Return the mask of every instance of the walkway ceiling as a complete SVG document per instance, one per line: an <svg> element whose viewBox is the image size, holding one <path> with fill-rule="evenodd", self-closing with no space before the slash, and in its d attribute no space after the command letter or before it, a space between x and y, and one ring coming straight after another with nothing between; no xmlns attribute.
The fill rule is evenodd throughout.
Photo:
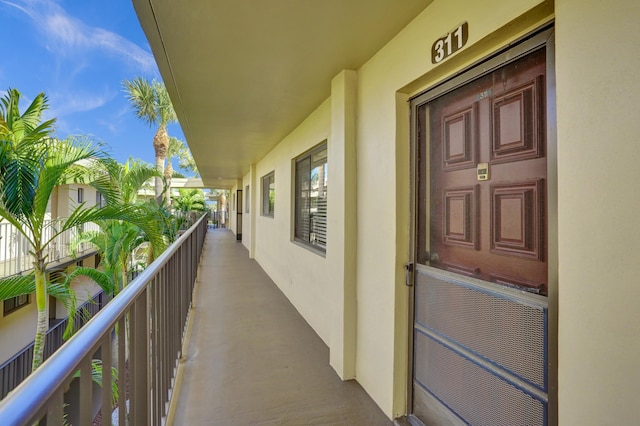
<svg viewBox="0 0 640 426"><path fill-rule="evenodd" d="M185 136L206 186L216 188L230 188L257 162L325 100L330 96L330 82L342 69L357 69L423 10L433 0L132 0L174 105Z"/></svg>

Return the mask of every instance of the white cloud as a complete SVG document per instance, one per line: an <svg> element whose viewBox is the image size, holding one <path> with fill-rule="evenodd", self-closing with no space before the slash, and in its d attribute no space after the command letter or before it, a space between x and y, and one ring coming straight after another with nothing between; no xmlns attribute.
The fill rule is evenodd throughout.
<svg viewBox="0 0 640 426"><path fill-rule="evenodd" d="M156 66L153 56L134 43L116 33L97 27L92 27L73 17L68 15L64 9L52 0L20 0L10 1L0 0L6 4L12 6L22 11L32 19L38 29L42 31L46 41L47 48L60 54L73 53L95 49L100 49L119 58L145 72L155 72Z"/></svg>
<svg viewBox="0 0 640 426"><path fill-rule="evenodd" d="M116 123L101 119L97 121L97 125L98 124L109 130L112 134L118 134L119 132L118 125L117 127Z"/></svg>
<svg viewBox="0 0 640 426"><path fill-rule="evenodd" d="M130 117L132 113L131 107L129 105L125 105L119 109L114 111L107 117L95 121L100 125L109 130L112 135L118 135L122 134L123 130L123 124L126 117Z"/></svg>
<svg viewBox="0 0 640 426"><path fill-rule="evenodd" d="M117 95L114 93L106 93L99 95L93 95L85 93L80 94L76 93L66 93L62 94L52 93L50 97L49 105L52 106L46 115L53 117L60 117L74 113L90 111L101 107L113 99Z"/></svg>

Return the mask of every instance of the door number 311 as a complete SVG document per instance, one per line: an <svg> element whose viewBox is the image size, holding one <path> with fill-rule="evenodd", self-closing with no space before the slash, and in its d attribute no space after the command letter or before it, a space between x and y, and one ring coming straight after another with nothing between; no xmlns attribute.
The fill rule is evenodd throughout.
<svg viewBox="0 0 640 426"><path fill-rule="evenodd" d="M444 36L435 41L432 46L431 53L431 57L432 63L436 64L442 62L443 60L459 50L465 45L468 39L468 23L464 22Z"/></svg>

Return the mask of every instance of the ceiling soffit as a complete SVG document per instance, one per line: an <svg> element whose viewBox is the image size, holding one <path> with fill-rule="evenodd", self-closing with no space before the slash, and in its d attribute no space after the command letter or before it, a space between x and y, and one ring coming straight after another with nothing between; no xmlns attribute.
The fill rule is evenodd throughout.
<svg viewBox="0 0 640 426"><path fill-rule="evenodd" d="M294 0L211 0L207 1L133 0L135 8L177 112L184 133L202 176L205 185L230 185L242 176L325 100L329 97L331 79L344 69L357 69L425 8L433 0L328 0L316 1Z"/></svg>

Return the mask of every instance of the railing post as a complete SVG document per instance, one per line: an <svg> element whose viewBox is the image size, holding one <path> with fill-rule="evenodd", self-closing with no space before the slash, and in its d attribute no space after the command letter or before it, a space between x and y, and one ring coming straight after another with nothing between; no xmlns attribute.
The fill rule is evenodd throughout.
<svg viewBox="0 0 640 426"><path fill-rule="evenodd" d="M92 355L82 362L80 370L79 387L79 420L80 424L90 424L93 418L92 414L93 404L93 394L92 365Z"/></svg>
<svg viewBox="0 0 640 426"><path fill-rule="evenodd" d="M148 323L149 323L149 314L148 310L149 298L149 287L147 287L136 300L133 305L130 312L131 351L130 356L129 374L131 382L130 424L135 425L150 425L150 396L149 373L149 345L150 339Z"/></svg>
<svg viewBox="0 0 640 426"><path fill-rule="evenodd" d="M126 404L126 393L127 379L131 381L131 374L127 374L127 329L126 331L127 323L126 315L123 315L118 321L117 331L118 343L118 359L117 363L118 367L118 385L119 389L118 398L118 425L127 425L127 416L128 412Z"/></svg>
<svg viewBox="0 0 640 426"><path fill-rule="evenodd" d="M63 426L64 404L64 394L62 388L55 393L52 399L52 403L48 405L48 410L46 416L46 425L49 426Z"/></svg>
<svg viewBox="0 0 640 426"><path fill-rule="evenodd" d="M113 388L112 365L112 337L110 332L103 338L101 347L102 369L102 392L101 415L103 420L102 424L110 424L112 414ZM121 390L125 393L125 388Z"/></svg>

